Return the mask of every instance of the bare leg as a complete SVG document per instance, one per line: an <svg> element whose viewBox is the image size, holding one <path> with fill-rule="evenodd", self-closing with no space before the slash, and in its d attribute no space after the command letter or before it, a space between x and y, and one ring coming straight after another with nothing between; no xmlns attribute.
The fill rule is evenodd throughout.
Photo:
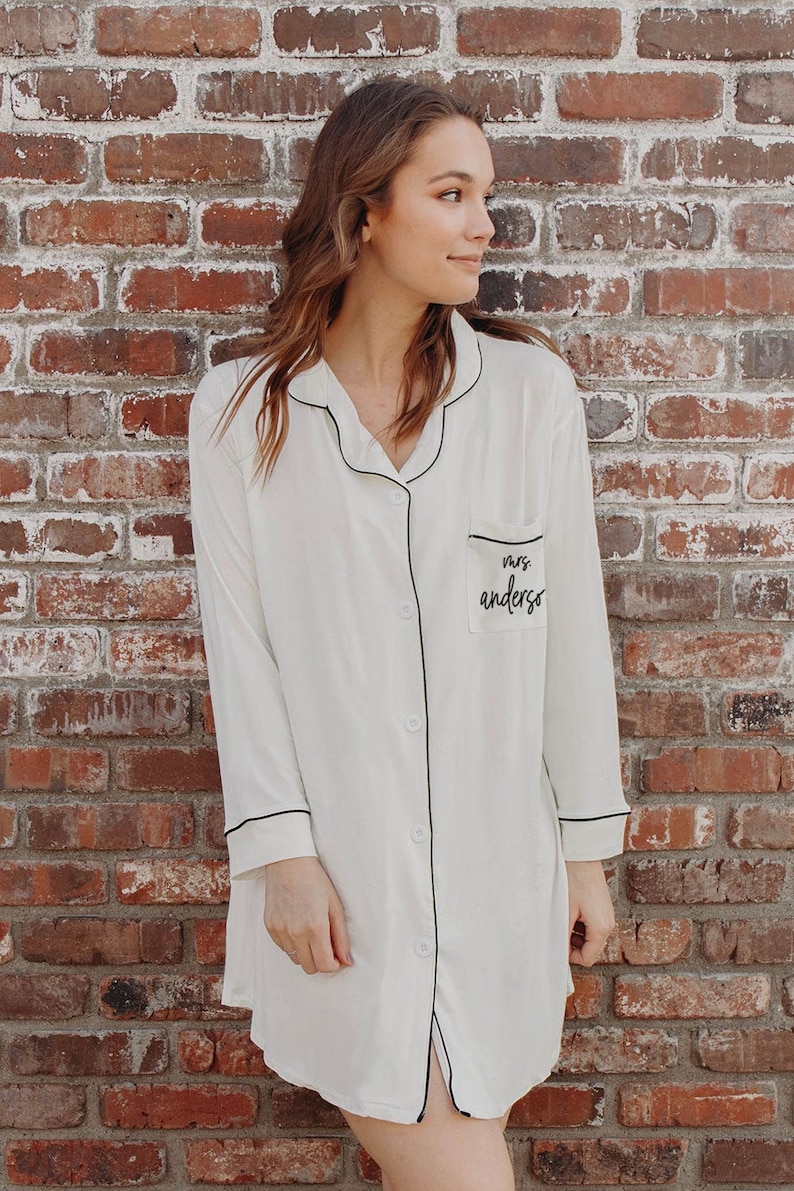
<svg viewBox="0 0 794 1191"><path fill-rule="evenodd" d="M342 1111L356 1138L382 1169L383 1191L515 1191L515 1181L504 1132L509 1111L500 1118L486 1119L466 1117L456 1111L451 1102L435 1052L432 1047L430 1079L426 1112L420 1123L405 1125Z"/></svg>

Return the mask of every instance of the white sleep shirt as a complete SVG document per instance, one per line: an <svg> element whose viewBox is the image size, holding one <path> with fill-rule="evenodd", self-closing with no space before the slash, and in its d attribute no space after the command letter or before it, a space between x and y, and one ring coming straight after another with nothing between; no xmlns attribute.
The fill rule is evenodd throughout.
<svg viewBox="0 0 794 1191"><path fill-rule="evenodd" d="M190 410L191 501L200 601L221 768L231 879L223 1002L252 1009L251 1035L275 1073L349 1111L401 1123L423 1120L433 1043L455 1108L470 1117L495 1118L549 1074L558 1058L566 997L571 990L566 859L604 859L621 853L627 807L621 785L614 677L597 540L583 406L570 367L547 348L477 334L456 310L452 316L457 358L453 389L432 412L409 459L399 471L359 420L354 404L323 361L290 384L288 437L268 483L253 479L261 379L221 439L211 433L251 358L215 365L201 380ZM345 908L354 966L310 976L274 943L263 925L266 863L317 854Z"/></svg>

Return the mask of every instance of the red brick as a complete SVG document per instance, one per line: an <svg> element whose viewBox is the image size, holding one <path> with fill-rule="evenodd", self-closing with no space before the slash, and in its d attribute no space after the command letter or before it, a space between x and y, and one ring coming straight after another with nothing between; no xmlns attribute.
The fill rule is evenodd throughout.
<svg viewBox="0 0 794 1191"><path fill-rule="evenodd" d="M258 1106L257 1091L252 1087L194 1083L181 1085L152 1083L99 1088L101 1122L105 1126L127 1129L142 1128L181 1129L204 1128L223 1129L250 1126L256 1123Z"/></svg>
<svg viewBox="0 0 794 1191"><path fill-rule="evenodd" d="M761 1017L767 1013L770 1003L770 979L764 974L745 975L655 974L616 977L614 1010L617 1017L675 1019L734 1017Z"/></svg>
<svg viewBox="0 0 794 1191"><path fill-rule="evenodd" d="M159 748L135 749L126 747L119 750L117 758L117 781L120 789L142 791L193 791L197 790L220 791L220 777L216 749L207 747L199 747L191 749Z"/></svg>
<svg viewBox="0 0 794 1191"><path fill-rule="evenodd" d="M556 186L561 185L615 185L624 181L624 143L616 137L591 137L575 136L559 137L538 135L520 138L502 137L492 143L492 152L497 178L501 183L514 183Z"/></svg>
<svg viewBox="0 0 794 1191"><path fill-rule="evenodd" d="M604 1009L605 997L605 992L603 980L597 973L575 969L572 972L574 987L574 992L568 997L565 1012L565 1018L583 1020L600 1016Z"/></svg>
<svg viewBox="0 0 794 1191"><path fill-rule="evenodd" d="M95 274L89 269L45 268L24 269L17 265L1 265L0 270L0 309L8 311L29 311L86 312L98 309L100 304L99 280Z"/></svg>
<svg viewBox="0 0 794 1191"><path fill-rule="evenodd" d="M763 329L755 331L741 331L736 334L738 374L742 379L762 380L778 382L794 377L794 337L786 330Z"/></svg>
<svg viewBox="0 0 794 1191"><path fill-rule="evenodd" d="M0 179L56 183L81 183L88 178L88 156L86 141L73 136L0 132Z"/></svg>
<svg viewBox="0 0 794 1191"><path fill-rule="evenodd" d="M136 678L165 676L186 677L206 677L206 662L202 637L198 633L141 630L113 632L110 637L110 673ZM0 673L2 673L2 634L0 634Z"/></svg>
<svg viewBox="0 0 794 1191"><path fill-rule="evenodd" d="M86 974L60 974L54 975L0 974L0 1018L10 1020L34 1019L55 1020L65 1020L80 1016L84 1013L91 986L89 978Z"/></svg>
<svg viewBox="0 0 794 1191"><path fill-rule="evenodd" d="M786 693L779 691L750 691L734 692L728 695L725 700L724 725L727 732L769 736L788 735L794 734L794 702Z"/></svg>
<svg viewBox="0 0 794 1191"><path fill-rule="evenodd" d="M675 269L649 270L644 273L644 310L647 315L738 316L773 316L794 313L792 294L793 269L754 268Z"/></svg>
<svg viewBox="0 0 794 1191"><path fill-rule="evenodd" d="M11 1036L8 1047L8 1062L11 1070L18 1075L98 1076L152 1074L165 1072L168 1064L168 1045L166 1032L137 1029L133 1031L116 1030L75 1033L22 1033Z"/></svg>
<svg viewBox="0 0 794 1191"><path fill-rule="evenodd" d="M0 396L0 438L38 438L48 440L61 437L80 438L101 437L105 431L105 415L102 395L90 393L22 392L1 391Z"/></svg>
<svg viewBox="0 0 794 1191"><path fill-rule="evenodd" d="M155 9L116 5L97 8L94 15L96 47L100 54L122 56L130 55L188 57L254 57L260 49L260 18L256 8L233 8L209 5L190 8L162 5Z"/></svg>
<svg viewBox="0 0 794 1191"><path fill-rule="evenodd" d="M759 252L794 252L794 203L738 203L732 211L731 222L734 246L741 251L750 253Z"/></svg>
<svg viewBox="0 0 794 1191"><path fill-rule="evenodd" d="M173 393L136 393L124 397L121 404L121 431L125 436L148 440L166 437L186 437L188 430L188 416L192 393L175 392Z"/></svg>
<svg viewBox="0 0 794 1191"><path fill-rule="evenodd" d="M9 1180L16 1185L43 1184L60 1186L77 1184L85 1186L134 1186L149 1185L159 1182L165 1173L165 1149L152 1143L73 1140L12 1141L7 1144L6 1157Z"/></svg>
<svg viewBox="0 0 794 1191"><path fill-rule="evenodd" d="M794 179L794 144L789 140L776 141L765 136L760 144L741 136L726 135L710 138L656 139L640 160L640 177L663 182L737 184L742 186L789 183Z"/></svg>
<svg viewBox="0 0 794 1191"><path fill-rule="evenodd" d="M687 9L655 8L640 13L637 37L637 56L648 58L709 60L754 60L790 56L794 21L789 15L762 8L744 11L717 8L701 11Z"/></svg>
<svg viewBox="0 0 794 1191"><path fill-rule="evenodd" d="M560 1056L554 1070L563 1074L588 1074L592 1072L617 1073L659 1072L675 1066L678 1058L678 1036L660 1030L594 1026L565 1031L562 1036Z"/></svg>
<svg viewBox="0 0 794 1191"><path fill-rule="evenodd" d="M675 748L662 751L658 756L644 760L642 770L643 789L660 792L675 791L716 793L725 792L776 792L780 786L782 767L781 754L774 748L761 746L750 748L730 748L699 746L688 748Z"/></svg>
<svg viewBox="0 0 794 1191"><path fill-rule="evenodd" d="M77 40L78 24L76 9L65 5L54 7L8 4L0 12L0 52L17 56L30 55L57 54L75 49Z"/></svg>
<svg viewBox="0 0 794 1191"><path fill-rule="evenodd" d="M284 53L292 55L341 57L348 55L375 57L409 54L424 54L438 48L440 28L439 17L434 9L427 6L385 4L364 7L340 6L312 9L294 6L278 8L273 16L273 34L277 48Z"/></svg>
<svg viewBox="0 0 794 1191"><path fill-rule="evenodd" d="M205 1030L180 1030L178 1047L180 1067L186 1072L196 1074L218 1073L223 1076L264 1076L272 1073L265 1063L261 1050L251 1040L247 1031L232 1029L209 1029Z"/></svg>
<svg viewBox="0 0 794 1191"><path fill-rule="evenodd" d="M778 633L701 632L685 630L640 631L626 633L623 650L623 673L632 677L678 678L683 677L741 677L773 675L777 671L783 656L783 636Z"/></svg>
<svg viewBox="0 0 794 1191"><path fill-rule="evenodd" d="M650 396L648 401L647 432L651 439L678 440L735 441L739 440L758 441L794 438L794 397L771 393L760 397L716 395L711 394Z"/></svg>
<svg viewBox="0 0 794 1191"><path fill-rule="evenodd" d="M327 1102L316 1092L311 1089L285 1084L273 1088L270 1099L270 1118L277 1129L292 1130L318 1128L327 1129L345 1127L346 1122L340 1110ZM380 1169L363 1148L359 1147L359 1158L360 1164L368 1160L372 1168L372 1181L377 1181L380 1174ZM368 1173L363 1176L368 1181Z"/></svg>
<svg viewBox="0 0 794 1191"><path fill-rule="evenodd" d="M264 312L275 295L273 267L266 264L258 268L176 267L161 269L151 266L141 266L132 270L121 284L121 308L136 312L184 311L231 312Z"/></svg>
<svg viewBox="0 0 794 1191"><path fill-rule="evenodd" d="M705 959L712 963L734 962L740 964L794 963L794 919L765 920L751 920L724 922L710 919L702 924L702 951Z"/></svg>
<svg viewBox="0 0 794 1191"><path fill-rule="evenodd" d="M727 843L733 848L786 849L794 848L794 807L769 807L757 805L745 805L732 810L726 832Z"/></svg>
<svg viewBox="0 0 794 1191"><path fill-rule="evenodd" d="M616 928L609 937L598 962L613 964L625 963L637 965L651 965L672 963L688 958L691 951L694 924L688 919L654 919L642 920L618 920Z"/></svg>
<svg viewBox="0 0 794 1191"><path fill-rule="evenodd" d="M164 975L142 977L109 977L100 981L99 998L100 1011L107 1017L119 1020L231 1020L248 1017L248 1011L221 1005L222 975ZM2 1006L2 976L0 976L0 1006Z"/></svg>
<svg viewBox="0 0 794 1191"><path fill-rule="evenodd" d="M704 859L672 860L654 859L631 861L626 867L626 888L629 899L634 903L677 904L763 903L777 901L782 891L786 869L784 864L765 860Z"/></svg>
<svg viewBox="0 0 794 1191"><path fill-rule="evenodd" d="M674 1183L687 1151L687 1140L670 1138L633 1140L601 1138L597 1140L531 1141L531 1167L533 1175L542 1183L585 1184L620 1184Z"/></svg>
<svg viewBox="0 0 794 1191"><path fill-rule="evenodd" d="M104 167L109 182L147 183L152 182L200 183L213 182L231 184L264 182L268 177L269 161L262 140L234 134L209 133L171 133L157 136L150 134L130 135L111 137L104 144Z"/></svg>
<svg viewBox="0 0 794 1191"><path fill-rule="evenodd" d="M221 800L207 807L204 820L205 824L205 842L208 847L217 850L226 851L226 841L224 831L225 826L224 817L224 809Z"/></svg>
<svg viewBox="0 0 794 1191"><path fill-rule="evenodd" d="M225 247L250 247L261 248L274 247L280 243L281 237L290 209L280 202L263 201L219 201L208 203L201 213L201 236L204 243Z"/></svg>
<svg viewBox="0 0 794 1191"><path fill-rule="evenodd" d="M617 55L621 43L620 13L615 9L566 8L488 7L462 9L458 16L458 48L460 53L470 55L607 58Z"/></svg>
<svg viewBox="0 0 794 1191"><path fill-rule="evenodd" d="M11 847L16 843L18 830L17 811L14 806L4 804L0 806L0 847L4 848Z"/></svg>
<svg viewBox="0 0 794 1191"><path fill-rule="evenodd" d="M737 1029L699 1031L697 1041L698 1055L702 1064L709 1069L722 1072L731 1071L794 1071L794 1030L772 1029Z"/></svg>
<svg viewBox="0 0 794 1191"><path fill-rule="evenodd" d="M158 571L131 573L42 573L37 578L36 609L40 618L85 620L89 619L135 621L191 619L197 615L197 598L194 577L191 573Z"/></svg>
<svg viewBox="0 0 794 1191"><path fill-rule="evenodd" d="M513 266L502 268L487 267L480 277L480 300L484 308L494 312L503 311L552 312L572 315L576 312L593 315L616 315L627 311L630 303L629 287L625 278L608 279L583 272L571 273L564 275L548 270L528 270Z"/></svg>
<svg viewBox="0 0 794 1191"><path fill-rule="evenodd" d="M703 620L716 619L719 614L719 580L717 575L702 574L661 576L642 572L623 574L612 573L605 576L605 593L610 616L626 619L647 620Z"/></svg>
<svg viewBox="0 0 794 1191"><path fill-rule="evenodd" d="M215 723L213 707L210 693L206 692L204 697L203 708L204 731L208 734L215 734Z"/></svg>
<svg viewBox="0 0 794 1191"><path fill-rule="evenodd" d="M53 562L99 560L118 554L121 548L121 522L119 518L107 518L94 514L76 513L69 515L55 513L0 517L0 555L29 562L31 558L43 562Z"/></svg>
<svg viewBox="0 0 794 1191"><path fill-rule="evenodd" d="M182 925L174 919L147 919L140 921L80 916L67 918L39 919L22 924L20 942L21 956L31 962L80 965L154 963L174 964L182 961Z"/></svg>
<svg viewBox="0 0 794 1191"><path fill-rule="evenodd" d="M168 803L105 803L100 805L33 807L28 810L28 842L33 849L58 851L81 849L117 851L144 848L181 848L191 845L193 837L193 813L190 804Z"/></svg>
<svg viewBox="0 0 794 1191"><path fill-rule="evenodd" d="M703 1165L703 1177L707 1183L748 1183L754 1185L791 1185L794 1180L794 1140L752 1139L723 1139L708 1141L705 1147Z"/></svg>
<svg viewBox="0 0 794 1191"><path fill-rule="evenodd" d="M710 1083L700 1084L657 1084L652 1086L629 1082L620 1086L618 1097L618 1121L629 1127L707 1127L754 1126L768 1124L775 1120L777 1103L776 1086L771 1082L751 1084Z"/></svg>
<svg viewBox="0 0 794 1191"><path fill-rule="evenodd" d="M31 726L36 734L47 736L67 736L148 737L180 735L189 730L190 704L188 691L174 692L163 690L104 690L81 687L34 691L30 697Z"/></svg>
<svg viewBox="0 0 794 1191"><path fill-rule="evenodd" d="M784 502L791 503L794 499L794 462L791 456L762 455L748 459L745 464L744 485L745 497L748 501L771 502Z"/></svg>
<svg viewBox="0 0 794 1191"><path fill-rule="evenodd" d="M0 905L96 905L107 901L104 869L79 862L50 864L15 862L0 862Z"/></svg>
<svg viewBox="0 0 794 1191"><path fill-rule="evenodd" d="M723 78L715 73L679 73L622 71L563 76L557 81L556 96L558 112L563 119L582 120L664 120L668 121L712 119L722 114Z"/></svg>
<svg viewBox="0 0 794 1191"><path fill-rule="evenodd" d="M118 861L116 867L117 897L124 904L189 905L223 904L228 900L229 892L228 864L224 861L203 859L199 860L142 860Z"/></svg>
<svg viewBox="0 0 794 1191"><path fill-rule="evenodd" d="M58 200L24 209L21 214L21 235L25 243L44 247L76 245L110 245L122 247L138 247L150 245L173 246L186 244L188 231L188 214L183 204L173 201L154 201L103 199L79 199L70 201Z"/></svg>
<svg viewBox="0 0 794 1191"><path fill-rule="evenodd" d="M174 110L178 101L175 79L169 72L133 70L103 70L85 67L31 70L13 77L11 83L12 109L17 118L29 120L42 119L62 119L80 121L151 119Z"/></svg>
<svg viewBox="0 0 794 1191"><path fill-rule="evenodd" d="M794 554L794 517L778 517L756 513L715 513L706 517L660 517L657 523L657 558L662 559L686 559L691 562L713 559L780 559Z"/></svg>
<svg viewBox="0 0 794 1191"><path fill-rule="evenodd" d="M225 922L219 919L194 919L193 924L196 959L199 964L206 965L219 965L224 963L225 957Z"/></svg>
<svg viewBox="0 0 794 1191"><path fill-rule="evenodd" d="M199 76L196 99L197 110L207 116L234 119L264 119L315 118L327 116L345 95L344 77L338 72L325 74L266 71L237 71L225 70Z"/></svg>
<svg viewBox="0 0 794 1191"><path fill-rule="evenodd" d="M578 377L609 377L612 384L617 377L625 377L631 380L693 378L707 379L718 376L723 370L723 347L717 339L697 333L679 334L650 332L626 333L594 332L586 334L572 333L565 337L564 348L567 361Z"/></svg>
<svg viewBox="0 0 794 1191"><path fill-rule="evenodd" d="M706 734L706 706L703 696L697 692L652 690L618 691L619 724L621 735L625 737L656 737L701 736Z"/></svg>
<svg viewBox="0 0 794 1191"><path fill-rule="evenodd" d="M574 1128L603 1124L603 1115L605 1092L603 1087L572 1084L545 1083L535 1087L513 1105L508 1122L511 1127L530 1128L545 1128L554 1127Z"/></svg>
<svg viewBox="0 0 794 1191"><path fill-rule="evenodd" d="M86 1096L84 1087L69 1085L25 1084L0 1084L0 1128L9 1129L44 1130L68 1128L80 1125L84 1121L86 1112Z"/></svg>
<svg viewBox="0 0 794 1191"><path fill-rule="evenodd" d="M2 778L2 787L11 790L37 790L53 792L74 791L86 793L101 793L107 788L108 776L108 758L105 750L76 748L41 747L12 747L6 750Z"/></svg>
<svg viewBox="0 0 794 1191"><path fill-rule="evenodd" d="M614 203L583 200L558 204L554 213L557 245L566 250L619 251L628 249L667 250L671 248L700 250L711 247L715 242L717 225L714 208L704 203L685 203L657 199L640 202L623 201Z"/></svg>
<svg viewBox="0 0 794 1191"><path fill-rule="evenodd" d="M632 503L641 500L693 503L722 503L732 500L734 493L734 461L728 456L710 455L669 456L655 453L634 456L630 459L600 454L594 462L593 473L595 498L611 502Z"/></svg>
<svg viewBox="0 0 794 1191"><path fill-rule="evenodd" d="M713 807L702 805L639 806L633 810L629 818L626 845L627 850L640 851L692 849L710 846L714 842L716 829L716 815Z"/></svg>
<svg viewBox="0 0 794 1191"><path fill-rule="evenodd" d="M36 464L34 460L24 456L6 456L0 459L0 500L8 500L15 501L26 498L35 499L35 486Z"/></svg>
<svg viewBox="0 0 794 1191"><path fill-rule="evenodd" d="M132 558L143 561L174 561L192 557L194 552L191 521L188 513L160 513L145 517L138 517L132 522L130 547Z"/></svg>
<svg viewBox="0 0 794 1191"><path fill-rule="evenodd" d="M55 454L48 459L48 493L57 499L82 501L188 499L188 462L185 453L165 453L146 451L130 452L108 452L87 455Z"/></svg>
<svg viewBox="0 0 794 1191"><path fill-rule="evenodd" d="M227 1185L240 1182L266 1184L291 1182L310 1183L331 1183L342 1178L342 1141L335 1139L301 1138L227 1138L229 1139L188 1142L186 1146L186 1164L189 1181L194 1182Z"/></svg>
<svg viewBox="0 0 794 1191"><path fill-rule="evenodd" d="M68 675L86 676L97 671L99 660L99 641L96 629L64 629L39 629L0 630L0 675L23 677L57 676L62 679Z"/></svg>
<svg viewBox="0 0 794 1191"><path fill-rule="evenodd" d="M642 519L636 516L620 514L606 515L602 513L598 515L596 525L601 558L605 560L614 559L639 559L642 555L643 533Z"/></svg>
<svg viewBox="0 0 794 1191"><path fill-rule="evenodd" d="M6 572L4 577L0 581L0 618L7 620L18 620L24 616L28 607L28 576L20 574L16 576ZM6 694L2 694L2 702L3 708L0 712L0 722L3 726L3 734L11 731L6 711Z"/></svg>
<svg viewBox="0 0 794 1191"><path fill-rule="evenodd" d="M188 333L183 331L106 328L69 331L44 331L33 339L30 351L31 366L35 372L69 374L139 376L168 376L185 375L194 368L196 356L195 339Z"/></svg>

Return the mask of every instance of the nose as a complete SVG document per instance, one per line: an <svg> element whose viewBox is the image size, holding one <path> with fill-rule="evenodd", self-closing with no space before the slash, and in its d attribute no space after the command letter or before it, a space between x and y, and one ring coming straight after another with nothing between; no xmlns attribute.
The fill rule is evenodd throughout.
<svg viewBox="0 0 794 1191"><path fill-rule="evenodd" d="M469 224L469 237L474 240L484 240L488 243L495 233L495 227L491 219L487 208L483 202L474 205Z"/></svg>

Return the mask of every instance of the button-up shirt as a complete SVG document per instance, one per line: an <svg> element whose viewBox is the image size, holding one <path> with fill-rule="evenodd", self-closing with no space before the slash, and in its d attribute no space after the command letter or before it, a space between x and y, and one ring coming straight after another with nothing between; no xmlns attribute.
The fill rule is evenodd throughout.
<svg viewBox="0 0 794 1191"><path fill-rule="evenodd" d="M290 383L286 443L267 482L254 476L262 382L256 382L224 436L212 435L223 409L254 360L231 361L212 368L198 386L190 416L192 510L200 599L222 777L231 876L223 1002L252 1009L251 1035L276 1073L351 1112L406 1123L423 1119L433 1043L455 1108L471 1116L496 1117L550 1072L558 1057L565 1001L570 988L566 860L607 858L621 852L627 807L621 785L614 679L597 539L583 407L570 368L547 348L480 335L456 312L452 318L457 355L452 391L432 409L411 457L398 470L361 422L351 399L322 360ZM273 942L263 924L267 863L307 854L318 857L344 905L354 965L309 975Z"/></svg>

